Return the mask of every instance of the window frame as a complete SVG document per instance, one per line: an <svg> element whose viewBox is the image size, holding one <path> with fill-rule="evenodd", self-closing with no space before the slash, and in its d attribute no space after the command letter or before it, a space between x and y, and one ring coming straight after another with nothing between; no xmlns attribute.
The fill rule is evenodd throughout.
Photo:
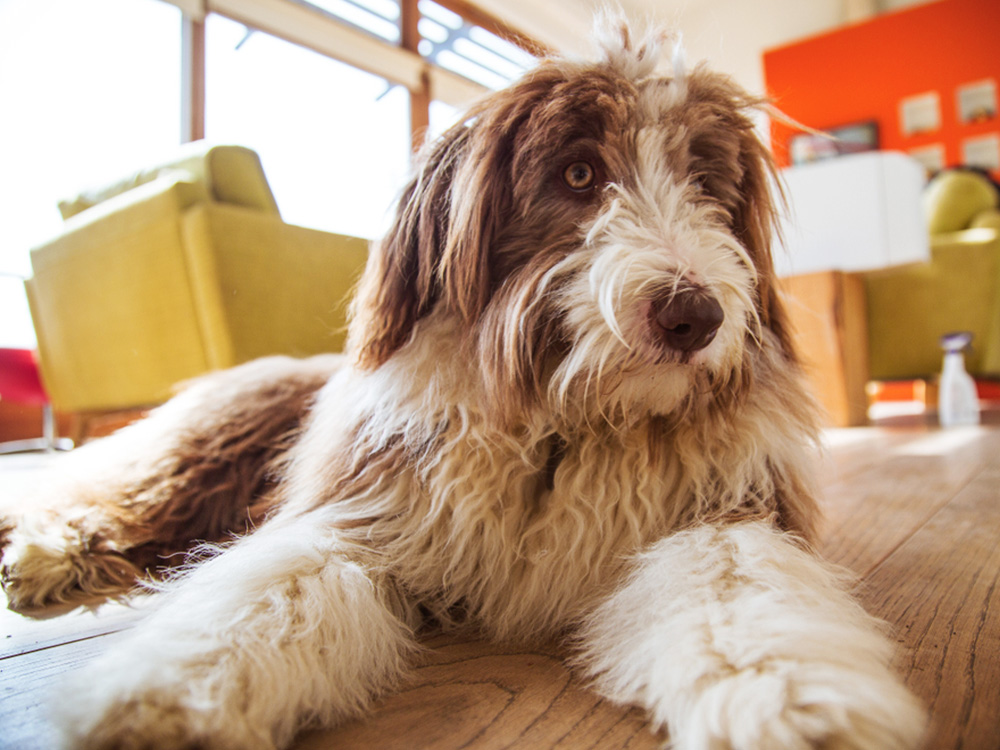
<svg viewBox="0 0 1000 750"><path fill-rule="evenodd" d="M429 107L432 100L440 100L455 106L463 106L487 93L487 88L430 62L419 54L419 0L400 0L400 41L398 45L374 37L293 0L162 0L180 8L183 13L182 46L182 140L187 141L200 140L205 134L206 49L205 19L208 14L215 13L384 78L407 89L409 93L411 146L415 152L422 143L429 124ZM528 36L464 0L434 0L440 5L463 17L467 21L537 56L551 53L548 49Z"/></svg>

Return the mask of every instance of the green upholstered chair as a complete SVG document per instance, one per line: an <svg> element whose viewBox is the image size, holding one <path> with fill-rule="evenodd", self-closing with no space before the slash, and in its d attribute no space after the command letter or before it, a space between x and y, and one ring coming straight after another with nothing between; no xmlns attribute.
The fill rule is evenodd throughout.
<svg viewBox="0 0 1000 750"><path fill-rule="evenodd" d="M60 204L65 220L63 233L31 251L33 275L25 284L37 337L43 379L56 410L76 412L111 411L148 406L167 400L180 380L270 354L305 356L343 348L347 299L367 257L367 241L283 223L256 153L246 148L199 143L187 145L173 162L142 171L122 182Z"/></svg>
<svg viewBox="0 0 1000 750"><path fill-rule="evenodd" d="M931 238L931 262L871 272L865 275L868 310L870 375L873 380L894 380L932 377L940 372L942 360L939 338L948 331L965 330L974 333L973 348L966 356L967 370L978 376L1000 376L1000 196L993 182L974 171L951 170L941 173L929 183L924 194L924 210Z"/></svg>

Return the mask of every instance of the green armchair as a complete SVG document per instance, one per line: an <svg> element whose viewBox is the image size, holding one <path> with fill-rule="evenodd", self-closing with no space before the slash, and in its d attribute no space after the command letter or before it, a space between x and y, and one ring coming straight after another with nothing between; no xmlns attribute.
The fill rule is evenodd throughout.
<svg viewBox="0 0 1000 750"><path fill-rule="evenodd" d="M270 354L305 356L343 348L347 298L367 258L367 241L283 223L256 153L242 147L187 145L173 162L146 170L116 185L59 205L66 220L62 234L31 252L33 276L25 283L37 336L42 377L57 411L96 412L140 408L167 400L180 380Z"/></svg>
<svg viewBox="0 0 1000 750"><path fill-rule="evenodd" d="M974 334L972 349L965 357L969 372L977 376L1000 376L1000 199L1000 192L990 180L970 170L949 170L932 179L924 194L924 209L931 238L931 262L871 272L865 275L868 315L870 378L879 381L928 378L940 373L942 359L939 338L949 331L966 330Z"/></svg>

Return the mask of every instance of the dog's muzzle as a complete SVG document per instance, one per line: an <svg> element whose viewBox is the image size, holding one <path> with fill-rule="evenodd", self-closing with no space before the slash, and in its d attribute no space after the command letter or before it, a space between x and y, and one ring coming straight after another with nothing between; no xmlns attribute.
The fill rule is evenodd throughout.
<svg viewBox="0 0 1000 750"><path fill-rule="evenodd" d="M653 331L667 347L684 354L689 354L705 348L713 341L724 320L724 311L715 297L703 288L695 286L683 286L678 289L672 289L666 294L653 301L650 315Z"/></svg>

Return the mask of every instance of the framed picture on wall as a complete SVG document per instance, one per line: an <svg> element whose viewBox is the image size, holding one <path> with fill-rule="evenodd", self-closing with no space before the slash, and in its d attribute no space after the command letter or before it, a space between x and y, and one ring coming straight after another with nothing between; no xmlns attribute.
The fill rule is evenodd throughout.
<svg viewBox="0 0 1000 750"><path fill-rule="evenodd" d="M989 121L997 116L997 91L996 82L993 78L962 85L957 90L957 104L959 121L963 124Z"/></svg>
<svg viewBox="0 0 1000 750"><path fill-rule="evenodd" d="M842 155L877 150L879 143L878 124L874 121L855 123L830 129L821 134L803 133L792 136L789 142L789 151L792 164L796 165L813 162Z"/></svg>
<svg viewBox="0 0 1000 750"><path fill-rule="evenodd" d="M944 145L939 143L917 148L910 149L908 153L919 162L923 165L929 175L934 174L944 169L946 165L945 158L945 149Z"/></svg>
<svg viewBox="0 0 1000 750"><path fill-rule="evenodd" d="M940 98L938 92L933 91L904 98L900 103L900 123L902 134L907 137L919 134L937 131L941 126L941 117Z"/></svg>
<svg viewBox="0 0 1000 750"><path fill-rule="evenodd" d="M980 168L992 172L1000 170L1000 134L991 134L984 136L965 139L962 143L962 159L965 166Z"/></svg>

